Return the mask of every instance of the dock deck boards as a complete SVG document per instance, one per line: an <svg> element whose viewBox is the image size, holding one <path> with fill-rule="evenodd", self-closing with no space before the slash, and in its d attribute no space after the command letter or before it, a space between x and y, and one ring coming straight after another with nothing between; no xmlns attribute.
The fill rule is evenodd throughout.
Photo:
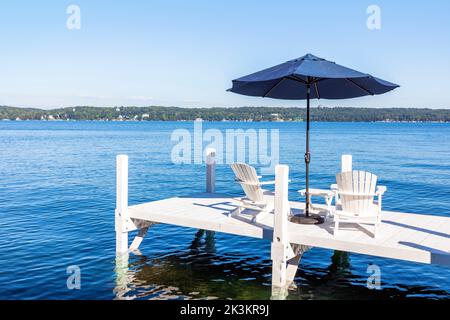
<svg viewBox="0 0 450 320"><path fill-rule="evenodd" d="M429 264L436 264L450 266L450 217L382 211L382 224L379 235L375 240L372 236L370 227L362 227L358 228L353 225L343 223L337 238L333 234L333 226L332 219L328 219L323 225L299 225L288 222L289 242L298 244L370 255L404 260ZM183 197L176 197L127 207L131 218L167 224L226 233L262 239L271 241L273 237L273 215L269 215L263 218L259 224L251 223L251 216L228 217L228 213L235 209L238 202L230 195L202 193ZM304 203L298 202L289 202L293 211L301 211L304 207Z"/></svg>

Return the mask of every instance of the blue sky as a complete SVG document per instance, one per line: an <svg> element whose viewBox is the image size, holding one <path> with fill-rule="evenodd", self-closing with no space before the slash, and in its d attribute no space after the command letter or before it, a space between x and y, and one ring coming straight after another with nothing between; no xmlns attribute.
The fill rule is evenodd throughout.
<svg viewBox="0 0 450 320"><path fill-rule="evenodd" d="M62 106L83 105L111 106L122 105L233 106L249 105L288 106L305 106L305 101L284 101L246 97L226 92L233 79L303 55L309 52L344 65L401 84L401 88L382 96L337 101L323 100L313 103L328 106L407 107L450 108L450 23L448 19L450 4L448 0L431 0L423 2L375 0L319 1L203 0L179 1L110 1L104 0L42 1L4 0L0 3L0 39L2 44L0 64L0 105L31 106L50 108ZM366 25L367 16L366 9L373 3L381 8L381 30L369 30ZM81 10L81 30L67 30L67 6L77 4Z"/></svg>

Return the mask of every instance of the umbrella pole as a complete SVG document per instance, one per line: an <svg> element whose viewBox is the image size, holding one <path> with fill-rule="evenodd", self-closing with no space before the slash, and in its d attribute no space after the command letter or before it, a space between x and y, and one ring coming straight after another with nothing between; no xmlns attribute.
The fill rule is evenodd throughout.
<svg viewBox="0 0 450 320"><path fill-rule="evenodd" d="M307 88L307 99L306 132L306 150L305 154L306 176L306 197L305 212L305 216L308 217L310 216L309 211L310 207L309 186L309 166L311 158L310 149L310 145L309 147L310 141L310 86L308 83Z"/></svg>
<svg viewBox="0 0 450 320"><path fill-rule="evenodd" d="M307 104L306 127L306 150L305 154L306 176L306 201L305 206L304 215L296 215L291 217L290 220L292 222L302 224L320 224L324 222L324 220L321 216L314 214L310 214L310 208L309 183L309 166L311 158L310 147L310 83L307 86Z"/></svg>

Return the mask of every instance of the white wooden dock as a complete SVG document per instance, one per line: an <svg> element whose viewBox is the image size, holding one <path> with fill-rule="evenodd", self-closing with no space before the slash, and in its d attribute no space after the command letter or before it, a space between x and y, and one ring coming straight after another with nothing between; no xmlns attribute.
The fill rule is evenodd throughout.
<svg viewBox="0 0 450 320"><path fill-rule="evenodd" d="M125 254L138 248L151 225L155 223L160 223L225 233L271 241L271 258L273 262L272 281L273 288L285 290L292 282L296 273L302 254L310 248L317 247L428 264L450 266L450 217L383 211L380 230L375 239L371 230L359 225L341 223L338 235L333 234L333 222L331 218L326 219L325 223L318 225L300 225L289 221L290 212L299 213L303 211L305 203L288 201L288 179L289 167L281 165L276 167L274 206L274 212L265 216L257 223L252 221L252 215L229 216L238 206L239 201L235 197L215 192L215 173L214 150L210 150L207 159L206 182L206 193L181 196L136 205L128 206L128 156L117 156L117 198L115 219L116 231L116 250L118 254ZM128 242L128 232L140 230L130 245Z"/></svg>
<svg viewBox="0 0 450 320"><path fill-rule="evenodd" d="M344 224L342 230L338 236L334 237L332 219L327 219L323 225L303 225L287 222L289 243L357 253L429 264L438 264L450 266L450 218L436 216L383 211L383 217L380 235L374 239L370 229L355 229L354 225L346 229ZM132 206L128 208L130 217L142 220L244 236L272 241L274 226L274 216L270 215L263 218L259 224L252 223L250 217L228 217L229 213L237 207L238 203L232 196L204 193L187 196L171 198ZM290 206L295 211L302 212L305 203L296 202L290 202Z"/></svg>

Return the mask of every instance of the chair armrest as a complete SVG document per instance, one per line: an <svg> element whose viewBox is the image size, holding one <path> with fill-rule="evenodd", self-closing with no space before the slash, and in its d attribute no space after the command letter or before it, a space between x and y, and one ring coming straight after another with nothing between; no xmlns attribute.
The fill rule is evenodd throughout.
<svg viewBox="0 0 450 320"><path fill-rule="evenodd" d="M387 190L387 187L385 186L378 186L376 191L376 195L379 196L383 195Z"/></svg>
<svg viewBox="0 0 450 320"><path fill-rule="evenodd" d="M236 182L239 184L243 185L256 186L273 185L275 184L275 181L260 181L259 183L255 183L245 182L238 179L235 179L235 183ZM288 180L288 182L291 182L291 180Z"/></svg>
<svg viewBox="0 0 450 320"><path fill-rule="evenodd" d="M243 181L237 178L235 178L235 182L241 185L256 186L260 186L260 184L258 183L252 183Z"/></svg>
<svg viewBox="0 0 450 320"><path fill-rule="evenodd" d="M324 197L329 196L335 196L335 192L332 190L318 189L320 190L314 189L314 191L310 193L312 194L310 195L316 196L320 196ZM299 193L303 196L307 195L306 194L306 189L296 191Z"/></svg>
<svg viewBox="0 0 450 320"><path fill-rule="evenodd" d="M239 184L242 185L253 186L258 187L262 185L258 183L253 183L247 182L235 181Z"/></svg>
<svg viewBox="0 0 450 320"><path fill-rule="evenodd" d="M274 185L275 183L275 181L260 181L260 183L258 184L263 185Z"/></svg>
<svg viewBox="0 0 450 320"><path fill-rule="evenodd" d="M376 192L378 199L378 201L374 201L374 202L379 208L379 209L381 213L382 203L382 197L387 190L387 187L383 186L378 186Z"/></svg>
<svg viewBox="0 0 450 320"><path fill-rule="evenodd" d="M374 197L378 195L376 194L368 193L364 193L350 192L337 191L338 194L341 195L348 196L365 197Z"/></svg>
<svg viewBox="0 0 450 320"><path fill-rule="evenodd" d="M274 185L275 183L275 181L260 181L260 185ZM292 182L290 181L292 180L288 180L288 183Z"/></svg>

